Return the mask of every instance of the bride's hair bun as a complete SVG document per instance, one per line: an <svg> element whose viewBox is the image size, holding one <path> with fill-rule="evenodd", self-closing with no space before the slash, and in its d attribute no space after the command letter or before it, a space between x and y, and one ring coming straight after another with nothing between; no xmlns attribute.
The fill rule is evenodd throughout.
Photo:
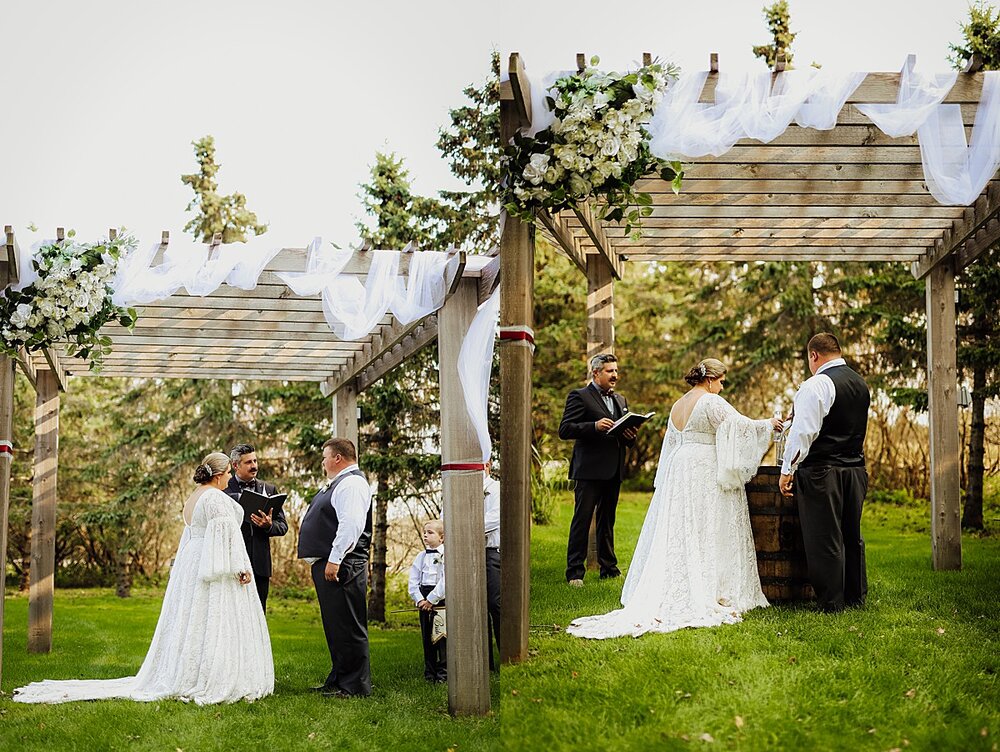
<svg viewBox="0 0 1000 752"><path fill-rule="evenodd" d="M230 461L228 456L219 452L213 452L205 457L202 462L196 469L193 478L194 482L201 484L208 483L214 476L224 474L229 468Z"/></svg>
<svg viewBox="0 0 1000 752"><path fill-rule="evenodd" d="M702 383L709 378L714 379L720 378L726 374L728 369L725 364L718 360L713 358L706 358L690 369L684 377L684 379L689 385L694 386Z"/></svg>

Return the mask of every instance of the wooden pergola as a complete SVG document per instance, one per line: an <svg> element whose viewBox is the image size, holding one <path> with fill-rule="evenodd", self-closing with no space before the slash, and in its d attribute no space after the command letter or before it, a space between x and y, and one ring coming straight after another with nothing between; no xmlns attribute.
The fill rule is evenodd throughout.
<svg viewBox="0 0 1000 752"><path fill-rule="evenodd" d="M744 139L722 156L699 159L687 166L682 192L675 196L669 184L652 175L636 187L653 196L653 215L643 220L643 238L631 241L617 224L598 221L596 207L584 204L555 215L539 212L536 225L588 278L587 356L614 350L613 284L627 262L654 261L695 263L714 261L752 262L772 260L910 262L914 277L926 280L933 568L958 569L961 565L958 414L957 407L955 275L1000 239L1000 183L994 179L971 207L941 206L926 189L917 137L890 138L855 108L856 103L896 103L901 73L869 73L841 110L833 130L819 131L792 125L770 144ZM521 661L527 656L530 505L529 463L530 457L531 349L523 338L501 340L502 551L503 599L502 645L506 661ZM501 331L532 330L535 225L508 217L501 242ZM516 52L509 56L509 80L501 85L501 129L505 143L531 120L530 86L520 56ZM967 133L972 127L982 91L983 74L970 70L961 75L944 102L960 104ZM718 80L717 55L713 54L701 101L711 103Z"/></svg>
<svg viewBox="0 0 1000 752"><path fill-rule="evenodd" d="M224 286L204 298L181 293L141 307L134 334L114 325L101 330L113 340L113 350L99 376L138 378L194 378L313 382L331 399L334 434L358 442L357 395L423 347L437 341L440 367L441 422L440 445L443 466L482 461L478 435L469 420L458 372L458 351L479 305L489 297L498 282L499 258L453 251L447 298L440 310L405 326L388 313L369 336L357 341L337 340L324 317L319 296L297 296L276 274L305 271L306 248L283 248L266 267L252 292ZM486 714L490 707L481 470L443 472L443 504L449 527L446 554L449 685L449 710L454 714ZM29 651L49 652L52 642L52 622L59 396L71 376L94 376L87 364L48 350L43 353L20 353L16 359L0 356L0 442L11 440L14 369L19 367L37 392L29 609ZM6 560L10 464L13 452L0 451L0 561ZM10 226L0 249L0 290L17 281L18 245ZM372 253L363 248L356 251L342 273L364 277L372 265ZM414 251L408 247L400 256L399 275L406 274ZM155 264L161 262L170 237L165 232ZM0 567L0 595L4 586L4 570ZM4 620L0 597L0 630Z"/></svg>

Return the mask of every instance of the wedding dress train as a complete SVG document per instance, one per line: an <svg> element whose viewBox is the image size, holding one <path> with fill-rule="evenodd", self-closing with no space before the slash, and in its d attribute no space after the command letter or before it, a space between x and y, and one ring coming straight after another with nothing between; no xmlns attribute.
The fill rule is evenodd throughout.
<svg viewBox="0 0 1000 752"><path fill-rule="evenodd" d="M43 680L15 690L13 700L25 703L60 703L68 701L119 698L141 701L175 698L200 704L226 703L243 699L251 701L273 693L274 673L270 640L262 608L254 584L240 585L236 574L252 571L240 529L244 510L222 491L212 488L205 491L195 504L190 525L185 526L164 596L160 616L146 657L136 676L103 680Z"/></svg>
<svg viewBox="0 0 1000 752"><path fill-rule="evenodd" d="M654 491L620 598L623 608L601 615L578 618L566 630L576 636L598 639L718 625L740 621L742 612L769 605L761 590L744 484L754 475L771 439L771 421L746 419L719 395L706 394L697 401L682 431L669 420L658 466Z"/></svg>

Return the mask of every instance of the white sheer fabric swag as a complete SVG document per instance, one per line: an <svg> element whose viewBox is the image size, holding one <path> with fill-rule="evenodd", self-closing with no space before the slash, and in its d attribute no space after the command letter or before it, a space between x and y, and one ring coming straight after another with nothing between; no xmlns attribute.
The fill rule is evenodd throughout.
<svg viewBox="0 0 1000 752"><path fill-rule="evenodd" d="M498 287L487 301L480 306L463 341L459 356L458 370L468 414L479 438L484 463L490 460L492 448L488 427L488 417L487 412L489 383L499 315L500 292Z"/></svg>
<svg viewBox="0 0 1000 752"><path fill-rule="evenodd" d="M783 72L773 77L767 68L758 67L747 73L720 71L713 101L699 102L709 72L697 71L685 74L670 84L648 127L652 154L664 159L693 159L726 154L740 139L751 138L768 144L783 133L793 121L800 126L823 130L835 127L839 111L864 80L866 73L807 68ZM984 83L971 140L968 144L959 105L941 104L956 82L957 72L926 74L915 72L911 58L902 68L896 102L888 104L860 103L855 106L889 137L918 136L925 181L933 197L943 205L971 205L1000 168L1000 72L985 72ZM553 113L542 103L555 79L568 73L562 71L532 79L532 124L523 131L530 136L553 123ZM697 165L688 174L697 175Z"/></svg>

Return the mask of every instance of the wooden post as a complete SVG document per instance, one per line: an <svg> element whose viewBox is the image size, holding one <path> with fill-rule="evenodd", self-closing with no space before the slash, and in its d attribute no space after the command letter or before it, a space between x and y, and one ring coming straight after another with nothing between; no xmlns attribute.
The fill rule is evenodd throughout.
<svg viewBox="0 0 1000 752"><path fill-rule="evenodd" d="M588 283L587 306L587 368L589 372L589 361L593 356L604 353L614 353L614 328L613 277L611 269L604 259L596 255L587 255L587 275ZM598 569L596 530L596 512L590 523L590 528L587 561L587 569L593 571Z"/></svg>
<svg viewBox="0 0 1000 752"><path fill-rule="evenodd" d="M10 472L13 458L12 429L15 368L15 360L5 355L0 354L0 676L2 671L5 584L6 566ZM16 280L16 262L14 258L14 238L11 226L6 226L5 230L6 238L3 260L0 264L0 290L4 290L12 281Z"/></svg>
<svg viewBox="0 0 1000 752"><path fill-rule="evenodd" d="M58 452L58 432L60 399L56 374L50 370L38 370L36 386L35 440L30 572L29 579L28 651L34 653L47 653L51 651L54 584L54 569Z"/></svg>
<svg viewBox="0 0 1000 752"><path fill-rule="evenodd" d="M439 312L438 338L441 415L441 455L443 482L443 513L446 524L445 546L448 689L449 712L453 715L486 715L490 709L486 586L485 535L483 500L483 471L450 467L482 464L482 453L477 432L469 419L458 371L458 358L462 343L477 310L479 289L474 279L461 283Z"/></svg>
<svg viewBox="0 0 1000 752"><path fill-rule="evenodd" d="M501 661L514 664L527 659L529 624L531 491L530 486L531 442L531 390L533 339L534 224L508 216L505 221L500 245L500 382L501 556ZM520 98L506 99L501 95L501 137L504 144L508 143L523 120L519 115L530 102L530 92L525 81L519 88ZM511 54L512 82L515 78L513 68L520 68L520 59Z"/></svg>
<svg viewBox="0 0 1000 752"><path fill-rule="evenodd" d="M356 382L352 381L333 394L332 401L333 435L350 439L360 451L358 440L358 430L357 399L358 393Z"/></svg>
<svg viewBox="0 0 1000 752"><path fill-rule="evenodd" d="M926 291L929 419L932 556L934 570L957 570L961 568L960 477L960 456L958 438L957 378L956 367L957 350L954 259L949 257L936 265L927 276Z"/></svg>

